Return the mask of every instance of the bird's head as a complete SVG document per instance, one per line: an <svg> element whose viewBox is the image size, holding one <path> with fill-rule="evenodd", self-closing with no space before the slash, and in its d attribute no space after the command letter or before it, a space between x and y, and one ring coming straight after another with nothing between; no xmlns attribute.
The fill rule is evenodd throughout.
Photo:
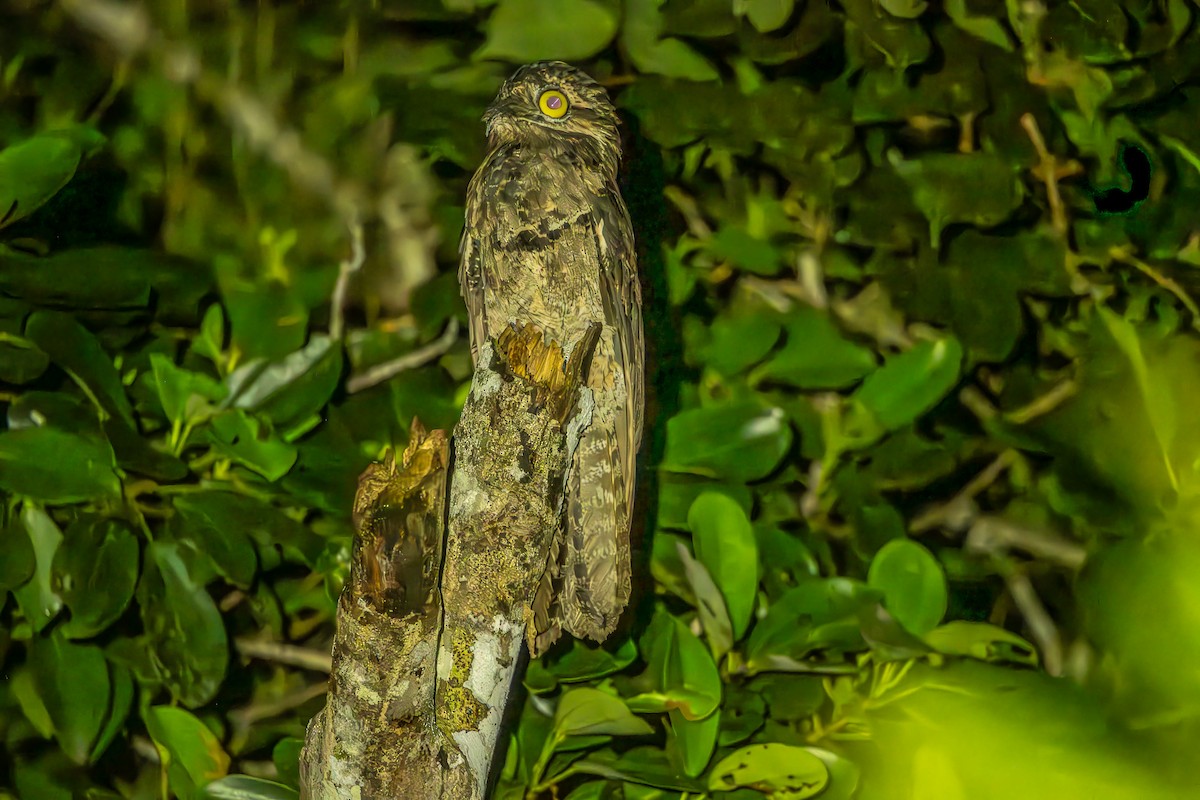
<svg viewBox="0 0 1200 800"><path fill-rule="evenodd" d="M580 70L563 62L548 61L522 66L503 85L483 116L491 146L509 141L526 144L585 139L590 139L603 150L619 148L618 117L604 87Z"/></svg>

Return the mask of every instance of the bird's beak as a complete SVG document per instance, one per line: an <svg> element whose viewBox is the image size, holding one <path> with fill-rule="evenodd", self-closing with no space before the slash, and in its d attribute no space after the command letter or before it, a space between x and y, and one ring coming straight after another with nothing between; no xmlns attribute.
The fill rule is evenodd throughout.
<svg viewBox="0 0 1200 800"><path fill-rule="evenodd" d="M487 137L490 138L497 127L503 126L507 123L511 123L516 114L514 113L516 102L510 99L495 102L486 110L482 117Z"/></svg>

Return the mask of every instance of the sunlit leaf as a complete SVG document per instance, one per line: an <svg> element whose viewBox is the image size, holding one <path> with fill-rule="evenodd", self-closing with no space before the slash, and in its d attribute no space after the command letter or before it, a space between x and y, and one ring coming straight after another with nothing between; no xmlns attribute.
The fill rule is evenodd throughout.
<svg viewBox="0 0 1200 800"><path fill-rule="evenodd" d="M111 689L108 667L102 651L98 646L73 644L56 632L49 636L35 640L30 647L34 684L53 724L57 740L65 753L77 764L88 764L93 751L92 747L100 732L108 709Z"/></svg>
<svg viewBox="0 0 1200 800"><path fill-rule="evenodd" d="M919 543L906 539L889 542L872 559L868 576L868 584L884 592L884 603L890 613L915 635L923 636L933 630L941 620L947 609L947 589L945 575L940 565L931 553Z"/></svg>
<svg viewBox="0 0 1200 800"><path fill-rule="evenodd" d="M612 40L617 30L617 16L612 7L593 0L499 0L486 23L487 41L480 53L480 57L509 60L520 63L546 59L577 60L590 57L602 49Z"/></svg>
<svg viewBox="0 0 1200 800"><path fill-rule="evenodd" d="M742 786L757 789L771 795L799 800L820 794L829 781L829 772L823 761L807 749L784 744L762 744L743 747L716 764L710 774L708 783L711 790L728 791Z"/></svg>
<svg viewBox="0 0 1200 800"><path fill-rule="evenodd" d="M705 566L719 587L733 627L734 639L740 639L748 626L753 610L758 584L758 560L757 543L750 523L741 507L726 495L713 492L700 495L692 505L688 515L697 557Z"/></svg>
<svg viewBox="0 0 1200 800"><path fill-rule="evenodd" d="M164 756L172 789L182 798L198 798L204 796L197 790L226 774L230 761L219 740L199 719L184 709L170 706L152 706L144 710L143 717L149 735Z"/></svg>
<svg viewBox="0 0 1200 800"><path fill-rule="evenodd" d="M662 465L664 470L746 481L763 477L773 471L791 445L792 433L783 410L752 403L737 403L721 406L694 409L677 414L667 422L667 446Z"/></svg>

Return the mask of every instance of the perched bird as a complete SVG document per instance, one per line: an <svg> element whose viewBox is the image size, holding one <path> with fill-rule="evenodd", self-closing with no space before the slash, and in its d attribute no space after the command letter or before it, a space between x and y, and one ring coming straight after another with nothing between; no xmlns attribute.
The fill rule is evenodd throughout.
<svg viewBox="0 0 1200 800"><path fill-rule="evenodd" d="M505 82L485 114L488 154L468 185L458 279L469 313L472 354L476 360L482 343L510 325L535 324L569 354L593 321L603 325L586 379L596 398L594 415L575 452L568 484L565 536L554 545L543 582L533 602L532 652L536 656L552 643L563 628L576 637L602 641L613 631L630 595L629 533L635 485L635 460L642 436L644 352L641 307L631 222L617 184L620 149L618 118L605 89L582 71L562 62L541 62L522 67Z"/></svg>

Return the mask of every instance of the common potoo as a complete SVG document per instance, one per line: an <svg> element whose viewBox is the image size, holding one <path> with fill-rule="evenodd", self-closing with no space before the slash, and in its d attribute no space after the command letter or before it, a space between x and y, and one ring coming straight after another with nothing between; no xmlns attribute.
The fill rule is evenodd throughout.
<svg viewBox="0 0 1200 800"><path fill-rule="evenodd" d="M620 147L617 116L604 88L580 70L561 62L541 62L520 68L502 87L484 115L488 147L486 158L469 183L459 276L469 314L472 354L476 359L482 343L510 325L532 323L569 354L593 321L603 326L587 375L596 402L593 417L575 452L567 487L565 536L552 549L545 577L533 602L534 656L545 650L563 628L577 637L603 641L614 629L630 595L629 532L635 484L635 460L642 436L644 350L641 311L631 221L617 184Z"/></svg>

